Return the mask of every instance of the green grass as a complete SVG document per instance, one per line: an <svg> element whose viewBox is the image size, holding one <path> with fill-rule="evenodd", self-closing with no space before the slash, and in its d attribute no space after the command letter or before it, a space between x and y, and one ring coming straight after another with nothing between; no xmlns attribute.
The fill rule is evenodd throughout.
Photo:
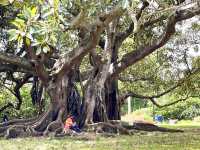
<svg viewBox="0 0 200 150"><path fill-rule="evenodd" d="M68 137L62 138L20 138L8 140L2 139L0 141L0 150L108 150L147 150L200 150L200 126L196 127L190 126L168 126L166 127L179 128L186 130L184 133L171 133L149 132L143 132L130 136L125 136L107 137L101 137L97 136L92 138L92 140L79 140L75 138Z"/></svg>
<svg viewBox="0 0 200 150"><path fill-rule="evenodd" d="M200 128L200 122L197 122L189 120L183 120L179 121L175 124L174 125L170 125L166 122L165 122L157 125L164 127L175 128L178 129L176 128L181 129L182 129L182 128L186 130L189 129L191 129ZM192 129L191 131L193 131Z"/></svg>

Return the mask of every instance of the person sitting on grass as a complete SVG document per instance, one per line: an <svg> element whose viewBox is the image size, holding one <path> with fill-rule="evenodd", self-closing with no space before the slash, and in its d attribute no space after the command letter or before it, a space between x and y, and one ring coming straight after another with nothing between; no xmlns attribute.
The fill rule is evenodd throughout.
<svg viewBox="0 0 200 150"><path fill-rule="evenodd" d="M64 127L64 133L66 133L71 130L77 132L75 133L80 133L81 131L77 124L75 120L75 117L71 115L66 119Z"/></svg>

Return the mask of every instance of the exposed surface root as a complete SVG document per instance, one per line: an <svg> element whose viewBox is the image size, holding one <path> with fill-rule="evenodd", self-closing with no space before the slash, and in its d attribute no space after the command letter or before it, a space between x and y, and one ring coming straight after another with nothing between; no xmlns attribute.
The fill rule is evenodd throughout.
<svg viewBox="0 0 200 150"><path fill-rule="evenodd" d="M52 132L56 134L58 134L62 132L63 128L63 123L57 120L55 121L54 121L49 124L44 132L44 136L45 134L46 136L50 133Z"/></svg>
<svg viewBox="0 0 200 150"><path fill-rule="evenodd" d="M123 134L130 135L138 132L138 130L146 131L150 131L171 132L183 132L182 130L163 128L164 127L159 127L153 124L141 122L136 122L131 126L127 125L120 121L98 122L100 123L89 124L83 129L84 131L80 134L75 132L71 130L70 129L68 133L63 133L63 126L64 126L60 116L58 112L57 119L54 121L52 121L52 115L51 111L49 111L44 115L35 119L31 119L20 121L13 125L14 121L7 124L7 127L5 124L0 127L0 136L3 136L8 139L9 138L23 137L32 136L51 136L60 137L67 136L78 137L81 139L85 139L85 140L94 138L93 134L97 136L98 135L102 136L111 137L115 136L119 134Z"/></svg>
<svg viewBox="0 0 200 150"><path fill-rule="evenodd" d="M42 115L32 119L22 119L10 121L9 122L0 124L0 136L4 136L6 138L27 137L25 136L40 136L52 134L58 134L62 133L63 129L62 115L64 111L61 108L59 111L58 107L56 110L54 107L50 107L48 111Z"/></svg>
<svg viewBox="0 0 200 150"><path fill-rule="evenodd" d="M14 138L18 137L27 136L26 127L22 125L15 125L7 129L6 133L4 137L8 139L9 138Z"/></svg>
<svg viewBox="0 0 200 150"><path fill-rule="evenodd" d="M38 124L40 125L44 118L45 122L46 120L50 120L50 116L51 117L49 112L46 112L46 113L40 116L34 118L28 119L20 119L12 120L6 123L1 123L0 126L0 136L4 136L6 138L26 137L27 136L39 136L43 135L43 131L38 130L34 127L39 127L37 126ZM48 116L49 116L49 118L45 117ZM46 125L47 126L49 123Z"/></svg>
<svg viewBox="0 0 200 150"><path fill-rule="evenodd" d="M146 131L151 131L149 132L153 131L168 132L185 132L182 130L176 129L172 129L161 127L155 125L150 123L139 122L135 122L134 121L133 126L124 126L125 128L130 130L131 129Z"/></svg>
<svg viewBox="0 0 200 150"><path fill-rule="evenodd" d="M16 127L17 128L23 126L24 128L28 128L26 127L30 126L36 122L41 118L42 118L44 114L41 115L34 118L26 119L16 119L9 121L5 123L1 123L0 126L0 136L4 136L6 133L8 129L9 131L10 127L13 131Z"/></svg>
<svg viewBox="0 0 200 150"><path fill-rule="evenodd" d="M95 131L97 133L104 133L102 132L113 133L126 134L131 135L132 133L132 131L127 129L122 126L118 124L112 124L108 122L98 122L100 123L96 123L87 125L86 129L89 131Z"/></svg>
<svg viewBox="0 0 200 150"><path fill-rule="evenodd" d="M35 118L25 119L17 119L11 120L7 122L3 123L0 123L0 127L3 127L11 125L15 125L26 124L31 123L38 120L42 115L41 116L33 117Z"/></svg>
<svg viewBox="0 0 200 150"><path fill-rule="evenodd" d="M50 123L54 120L52 120L52 116L54 115L53 110L52 112L51 107L42 117L33 124L32 125L33 128L39 132L43 132L45 130L49 123Z"/></svg>

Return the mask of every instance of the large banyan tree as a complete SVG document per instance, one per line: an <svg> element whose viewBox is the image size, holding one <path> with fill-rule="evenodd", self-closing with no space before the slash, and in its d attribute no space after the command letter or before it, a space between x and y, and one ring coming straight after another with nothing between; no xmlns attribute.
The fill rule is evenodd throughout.
<svg viewBox="0 0 200 150"><path fill-rule="evenodd" d="M118 88L118 81L120 73L124 72L127 68L134 65L139 61L165 45L176 32L176 24L200 14L200 3L196 1L185 2L184 0L180 1L162 0L156 2L143 0L139 1L119 0L109 1L105 0L103 1L93 0L89 1L81 0L51 0L47 1L43 0L23 0L6 1L0 2L1 16L1 37L5 40L4 45L0 52L0 68L1 72L6 72L17 84L18 89L30 79L33 79L34 85L38 84L48 95L50 99L50 104L47 111L35 118L24 120L14 120L7 123L1 124L0 132L4 134L11 131L19 129L32 135L42 135L50 131L55 131L62 128L63 122L69 114L75 114L81 127L94 122L109 122L109 120L120 120L120 100ZM122 44L128 39L132 41L127 50L122 49ZM23 75L17 82L13 75L15 73ZM40 100L42 94L39 93L35 98ZM81 86L77 89L76 83Z"/></svg>

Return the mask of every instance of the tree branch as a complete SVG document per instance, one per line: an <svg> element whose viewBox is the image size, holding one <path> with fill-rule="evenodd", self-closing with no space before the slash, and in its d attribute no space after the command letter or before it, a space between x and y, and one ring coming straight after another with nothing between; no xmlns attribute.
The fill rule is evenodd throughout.
<svg viewBox="0 0 200 150"><path fill-rule="evenodd" d="M124 55L117 65L114 72L111 75L112 78L116 77L123 71L130 66L134 64L140 60L147 56L153 52L167 43L167 42L175 32L175 24L180 21L190 18L198 14L200 14L200 7L199 7L195 5L190 5L191 7L184 9L179 8L177 11L168 18L168 22L165 31L159 39L160 40L155 40L152 44L144 46L140 46L137 50L131 52ZM193 4L197 4L197 1L196 3Z"/></svg>
<svg viewBox="0 0 200 150"><path fill-rule="evenodd" d="M145 0L142 1L142 6L138 12L135 16L135 20L136 22L131 22L128 28L129 29L125 29L127 30L123 32L118 34L117 36L121 38L119 38L122 43L126 38L132 34L135 29L134 28L136 23L137 25L136 21L137 23L138 21L139 20L141 16L143 11L144 11L145 8L149 6L149 3Z"/></svg>
<svg viewBox="0 0 200 150"><path fill-rule="evenodd" d="M124 102L129 96L143 99L149 100L156 106L160 108L167 107L175 104L179 102L184 101L191 97L194 97L192 96L188 96L188 95L184 98L182 98L178 100L167 104L161 105L155 101L155 98L158 98L162 96L159 96L163 94L164 95L172 91L173 90L169 91L167 93L167 91L162 93L158 95L150 96L143 96L138 94L132 93L134 92L129 93L123 97L120 98L120 100L123 104Z"/></svg>
<svg viewBox="0 0 200 150"><path fill-rule="evenodd" d="M14 65L18 67L23 68L27 70L34 70L34 69L31 64L27 59L19 57L18 56L9 54L9 55L5 53L1 52L0 53L0 62L7 63Z"/></svg>
<svg viewBox="0 0 200 150"><path fill-rule="evenodd" d="M0 62L0 72L9 72L7 71L14 72L19 72L33 74L34 75L35 74L34 70L31 70L19 67L15 65L11 64L1 64Z"/></svg>
<svg viewBox="0 0 200 150"><path fill-rule="evenodd" d="M87 26L91 27L89 28L90 32L89 37L87 37L88 40L83 43L77 48L75 49L71 52L65 55L65 56L61 62L63 65L57 73L57 77L59 78L63 76L66 73L70 71L74 64L79 63L80 60L93 49L94 49L99 42L101 33L109 24L111 22L115 19L123 14L123 9L121 8L116 8L114 9L108 13L101 14L99 17L93 24ZM58 64L59 66L60 64L60 63Z"/></svg>
<svg viewBox="0 0 200 150"><path fill-rule="evenodd" d="M199 73L200 69L200 68L195 68L197 69L194 69L192 73L187 76L183 79L182 78L179 82L178 80L178 83L165 91L159 94L150 96L146 96L135 93L130 91L125 94L121 96L120 97L120 101L123 101L129 97L134 97L144 99L151 99L158 98L164 95L169 93L170 92L174 90L178 87L180 86L186 81L194 75L198 73Z"/></svg>
<svg viewBox="0 0 200 150"><path fill-rule="evenodd" d="M21 110L20 109L22 103L22 99L20 91L20 89L25 83L26 85L26 82L33 76L29 74L28 74L24 75L25 76L21 79L17 79L19 80L16 79L16 86L15 84L14 90L15 94L14 94L17 99L18 99L18 104L17 102L16 108L17 110Z"/></svg>
<svg viewBox="0 0 200 150"><path fill-rule="evenodd" d="M178 100L167 104L161 105L156 102L153 98L149 99L153 104L159 108L167 107L173 105L182 101L184 101L188 99L189 98L191 97L187 95L185 98L182 98Z"/></svg>
<svg viewBox="0 0 200 150"><path fill-rule="evenodd" d="M79 63L86 54L95 47L98 42L101 29L98 29L96 30L91 33L91 37L89 38L90 40L86 43L89 43L85 46L82 46L73 50L73 51L67 54L65 54L65 57L60 59L60 62L57 62L54 67L54 68L58 69L57 68L61 70L58 70L57 75L58 79L62 77L64 74L69 72L74 65L75 64ZM61 64L61 68L60 66Z"/></svg>
<svg viewBox="0 0 200 150"><path fill-rule="evenodd" d="M9 102L9 103L0 108L0 112L4 111L6 109L12 107L10 108L14 108L14 105L13 104Z"/></svg>
<svg viewBox="0 0 200 150"><path fill-rule="evenodd" d="M47 85L49 79L49 75L45 69L45 67L42 60L41 59L43 58L38 57L31 46L26 44L26 42L24 42L25 44L25 49L27 50L28 54L29 58L30 57L32 65L34 68L38 77L39 77L44 85Z"/></svg>
<svg viewBox="0 0 200 150"><path fill-rule="evenodd" d="M129 92L125 94L122 96L121 96L120 100L123 101L127 98L130 97L134 97L144 99L149 99L158 98L174 90L182 84L183 82L180 83L170 88L163 92L156 95L148 96L141 95L133 92Z"/></svg>
<svg viewBox="0 0 200 150"><path fill-rule="evenodd" d="M12 106L16 109L19 110L22 103L22 98L20 92L20 88L25 84L26 84L30 77L31 79L32 75L30 74L26 74L21 78L15 78L13 74L13 72L7 72L7 76L11 81L15 82L15 85L13 90L12 90L3 84L0 85L4 87L11 92L17 99L18 101L16 106Z"/></svg>
<svg viewBox="0 0 200 150"><path fill-rule="evenodd" d="M200 69L200 68L196 68L198 69L194 69L194 71L185 78L183 79L178 83L172 87L161 93L156 95L148 96L141 95L133 92L129 92L121 96L120 95L120 99L119 97L121 103L125 103L123 102L129 97L134 97L142 99L146 99L150 100L153 104L160 108L165 107L178 103L178 102L186 100L191 97L200 97L198 96L192 96L188 94L187 95L185 98L182 98L176 101L163 105L158 104L158 103L153 99L158 98L173 91L174 90L178 87L182 85L185 81L191 77L192 77L192 75L199 73Z"/></svg>
<svg viewBox="0 0 200 150"><path fill-rule="evenodd" d="M153 78L151 77L134 77L130 75L131 76L119 76L119 80L123 82L131 82L144 81L153 81Z"/></svg>

